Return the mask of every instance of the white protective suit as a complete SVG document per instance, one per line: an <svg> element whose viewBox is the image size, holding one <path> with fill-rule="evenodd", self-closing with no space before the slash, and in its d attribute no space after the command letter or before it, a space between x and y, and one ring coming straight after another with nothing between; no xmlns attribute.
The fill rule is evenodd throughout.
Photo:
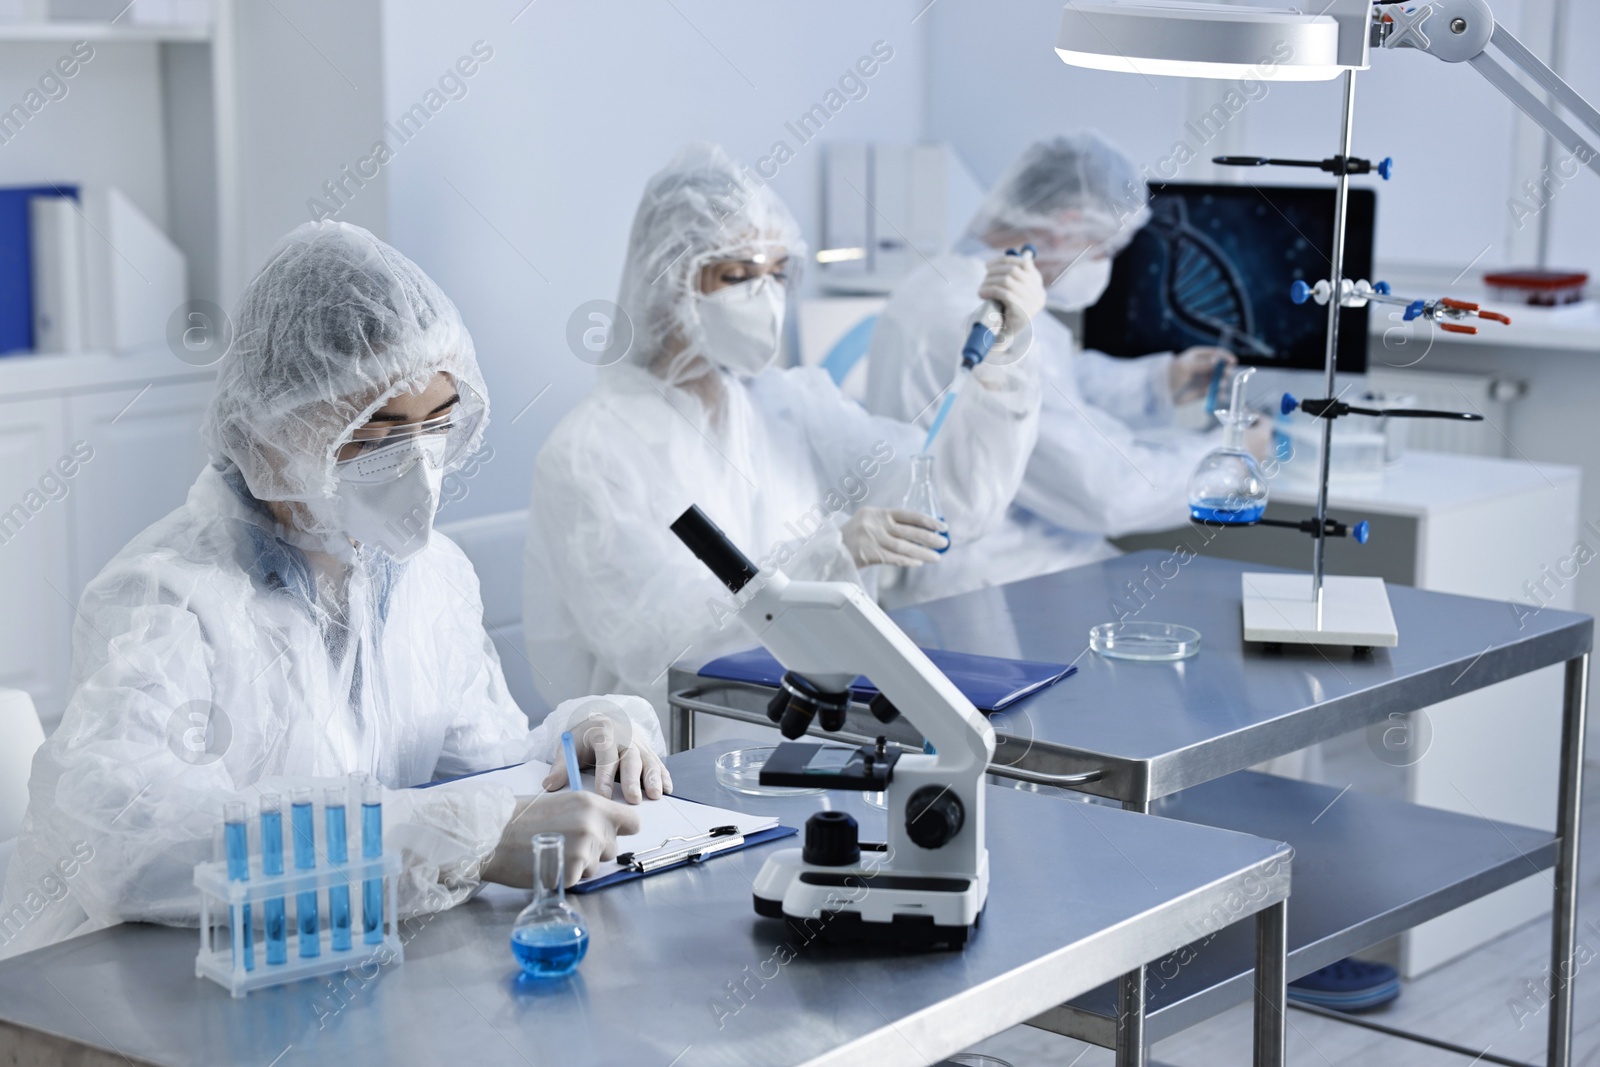
<svg viewBox="0 0 1600 1067"><path fill-rule="evenodd" d="M593 392L557 426L537 457L533 482L535 509L527 546L525 625L531 660L552 701L600 688L646 696L664 712L667 668L677 661L698 662L754 643L732 614L736 602L668 527L687 507L697 503L759 566L779 566L792 578L861 580L839 533L843 521L860 506L899 506L909 485L911 455L921 448L923 433L907 422L869 415L818 369L770 369L746 379L714 366L694 309L695 281L706 263L787 252L793 273L805 256L797 225L777 196L712 146L693 146L650 181L634 223L619 303L633 321L635 341L626 361L602 370ZM1029 363L990 370L961 397L935 450L946 519L955 540L975 539L1001 516L1015 491L1036 432L1038 386ZM943 352L948 368L959 363L959 341Z"/></svg>
<svg viewBox="0 0 1600 1067"><path fill-rule="evenodd" d="M403 914L449 906L469 896L514 807L504 786L414 791L405 787L528 759L557 757L559 728L590 702L573 700L534 730L508 694L497 655L484 629L477 575L459 548L440 534L404 564L338 536L333 463L338 447L379 405L445 371L479 398L486 396L470 338L452 304L418 267L365 231L340 223L302 225L283 240L241 298L234 349L223 365L204 427L212 458L182 505L132 540L84 590L74 632L73 693L62 722L34 759L27 813L0 907L0 957L130 919L190 925L199 913L192 869L210 859L224 802L367 771L385 787L385 846L400 850L407 866L398 903ZM654 716L641 700L617 696L657 749L664 747ZM265 500L296 502L297 530L276 523Z"/></svg>
<svg viewBox="0 0 1600 1067"><path fill-rule="evenodd" d="M1171 353L1128 360L1077 349L1071 329L1048 312L1035 316L1029 360L1037 363L1044 380L1040 430L1021 486L1003 521L977 541L955 541L941 565L908 572L890 603L915 603L1053 572L1117 554L1105 538L1183 525L1188 517L1186 485L1196 465L1218 442L1217 435L1166 436L1158 443L1143 434L1171 423L1173 407L1168 380ZM867 408L877 415L930 422L929 405L953 380L947 353L963 339L985 262L997 252L978 236L1000 234L1007 243L1035 239L1043 249L1092 237L1108 249L1124 245L1148 217L1145 190L1131 164L1093 134L1034 145L992 190L957 248L914 270L895 290L874 328L868 359Z"/></svg>

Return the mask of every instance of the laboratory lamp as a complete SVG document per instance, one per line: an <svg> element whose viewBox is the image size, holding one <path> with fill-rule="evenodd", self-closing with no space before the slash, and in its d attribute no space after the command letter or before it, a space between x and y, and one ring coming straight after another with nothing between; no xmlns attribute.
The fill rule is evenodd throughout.
<svg viewBox="0 0 1600 1067"><path fill-rule="evenodd" d="M1600 174L1600 152L1515 72L1525 74L1553 103L1565 108L1593 138L1600 139L1600 113L1495 20L1486 0L1448 0L1403 4L1355 0L1313 0L1312 6L1249 6L1181 0L1069 0L1062 13L1055 51L1066 63L1087 68L1152 75L1232 79L1269 70L1274 79L1306 81L1345 78L1341 147L1332 161L1337 182L1331 278L1326 291L1341 297L1329 300L1325 372L1326 398L1300 405L1322 420L1316 516L1305 526L1314 538L1312 575L1247 573L1242 576L1245 639L1274 642L1393 647L1399 639L1382 579L1324 575L1325 543L1330 530L1327 507L1332 420L1340 410L1334 392L1340 308L1360 304L1359 286L1343 278L1350 174L1361 172L1352 156L1355 71L1368 69L1371 49L1413 48L1450 63L1467 62L1582 163Z"/></svg>

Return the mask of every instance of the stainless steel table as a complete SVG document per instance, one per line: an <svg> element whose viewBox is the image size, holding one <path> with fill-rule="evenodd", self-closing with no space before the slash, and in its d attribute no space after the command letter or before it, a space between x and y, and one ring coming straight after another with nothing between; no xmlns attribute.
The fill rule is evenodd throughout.
<svg viewBox="0 0 1600 1067"><path fill-rule="evenodd" d="M233 1000L221 988L193 976L195 932L143 925L113 928L0 963L0 1061L26 1063L203 1065L373 1065L470 1061L477 1067L541 1064L584 1065L927 1065L1180 947L1201 930L1221 929L1254 917L1264 963L1257 999L1258 1064L1283 1063L1283 934L1292 850L1284 845L1229 831L995 788L990 798L991 895L978 932L963 952L902 955L808 944L780 923L752 914L751 879L773 844L573 899L591 925L592 946L577 978L554 984L519 982L507 943L511 921L528 897L503 891L434 917L404 923L406 962L377 973L308 980ZM752 799L716 785L710 763L724 744L674 756L669 762L680 795L779 816L793 826L826 803L856 815L867 838L881 839L886 815L855 794Z"/></svg>
<svg viewBox="0 0 1600 1067"><path fill-rule="evenodd" d="M1588 658L1594 636L1591 617L1552 610L1516 612L1509 604L1390 585L1389 595L1401 636L1400 647L1363 653L1301 645L1271 650L1242 640L1239 574L1260 566L1174 553L1141 552L1060 573L898 611L894 619L922 646L1079 665L1079 674L991 718L998 733L995 774L1098 794L1135 811L1150 811L1154 802L1373 723L1554 664L1566 664L1557 834L1546 835L1522 874L1555 867L1552 973L1562 976L1575 949L1579 823ZM1088 628L1119 617L1154 618L1193 626L1204 634L1199 657L1163 668L1107 660L1088 652ZM673 669L669 681L676 748L693 742L693 711L762 723L769 689L703 679L691 670ZM1144 1063L1146 979L1132 972L1123 980L1114 1021L1120 1065ZM1548 1064L1570 1067L1571 984L1559 976L1553 985ZM902 721L885 728L861 706L853 706L842 736L868 738L881 734L914 748L922 742ZM1488 850L1476 877L1441 871L1433 881L1441 888L1455 880L1489 893L1505 869L1498 849ZM1429 893L1430 906L1407 908L1413 925L1465 901L1457 893ZM1104 1026L1067 1027L1056 1012L1052 1016L1071 1036L1104 1041ZM1501 825L1476 819L1482 845L1504 838ZM1400 805L1390 816L1406 820L1410 805ZM1293 782L1277 787L1292 795Z"/></svg>

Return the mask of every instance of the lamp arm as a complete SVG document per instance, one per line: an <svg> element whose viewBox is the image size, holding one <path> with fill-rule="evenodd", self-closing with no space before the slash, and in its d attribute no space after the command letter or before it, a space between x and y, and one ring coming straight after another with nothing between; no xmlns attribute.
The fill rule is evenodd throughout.
<svg viewBox="0 0 1600 1067"><path fill-rule="evenodd" d="M1600 141L1600 112L1515 37L1506 27L1495 20L1486 0L1436 0L1408 9L1402 4L1380 4L1373 9L1374 41L1386 48L1415 48L1448 62L1467 62L1508 99L1560 143L1579 161L1600 175L1600 152L1588 138ZM1524 74L1575 116L1585 132L1574 128L1516 76L1515 70ZM1504 56L1505 63L1488 51L1491 47Z"/></svg>
<svg viewBox="0 0 1600 1067"><path fill-rule="evenodd" d="M1587 140L1495 58L1486 51L1468 61L1476 70L1516 106L1554 138L1576 159L1600 175L1600 152ZM1552 91L1552 95L1576 114L1593 113L1587 102L1528 52L1528 57L1549 73L1562 88L1562 92ZM1516 44L1517 49L1527 52L1512 35L1496 27L1494 43L1503 48L1502 37ZM1600 115L1595 122L1587 123L1593 135L1600 139ZM1519 69L1528 69L1519 64Z"/></svg>

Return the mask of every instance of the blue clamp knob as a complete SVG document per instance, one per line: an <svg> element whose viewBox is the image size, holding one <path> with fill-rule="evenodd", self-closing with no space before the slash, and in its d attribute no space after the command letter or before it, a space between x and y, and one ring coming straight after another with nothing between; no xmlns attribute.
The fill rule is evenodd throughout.
<svg viewBox="0 0 1600 1067"><path fill-rule="evenodd" d="M1005 255L1018 256L1025 252L1036 258L1037 254L1037 249L1030 243L1022 245L1021 249L1008 249Z"/></svg>
<svg viewBox="0 0 1600 1067"><path fill-rule="evenodd" d="M1370 535L1369 523L1364 520L1354 525L1351 529L1351 535L1356 542L1363 545L1367 543Z"/></svg>
<svg viewBox="0 0 1600 1067"><path fill-rule="evenodd" d="M1298 305L1304 304L1312 296L1312 287L1303 280L1298 280L1292 284L1290 293L1292 302Z"/></svg>
<svg viewBox="0 0 1600 1067"><path fill-rule="evenodd" d="M1287 415L1293 412L1299 405L1299 401L1292 394L1285 392L1280 400L1280 410L1283 415Z"/></svg>
<svg viewBox="0 0 1600 1067"><path fill-rule="evenodd" d="M1393 158L1387 157L1377 165L1376 170L1383 180L1388 181L1392 176L1394 169Z"/></svg>
<svg viewBox="0 0 1600 1067"><path fill-rule="evenodd" d="M1403 315L1403 320L1409 322L1423 316L1426 310L1426 302L1423 300L1416 300L1407 307Z"/></svg>
<svg viewBox="0 0 1600 1067"><path fill-rule="evenodd" d="M1392 295L1392 290L1390 284L1385 281L1378 281L1373 286L1374 292L1383 295Z"/></svg>

